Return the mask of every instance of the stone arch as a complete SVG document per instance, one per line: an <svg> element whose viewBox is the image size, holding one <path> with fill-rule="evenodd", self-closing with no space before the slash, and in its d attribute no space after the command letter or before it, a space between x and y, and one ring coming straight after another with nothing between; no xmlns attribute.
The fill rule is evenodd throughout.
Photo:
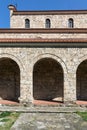
<svg viewBox="0 0 87 130"><path fill-rule="evenodd" d="M74 26L74 22L73 18L69 18L68 21L68 26L69 28L73 28Z"/></svg>
<svg viewBox="0 0 87 130"><path fill-rule="evenodd" d="M87 100L87 57L83 57L78 61L80 61L76 71L76 92L77 100Z"/></svg>
<svg viewBox="0 0 87 130"><path fill-rule="evenodd" d="M22 63L21 63L20 59L15 56L11 54L5 53L1 54L0 53L0 58L5 58L3 57L8 58L9 58L15 61L18 65L20 69L20 71L23 71L24 68Z"/></svg>
<svg viewBox="0 0 87 130"><path fill-rule="evenodd" d="M59 57L53 54L46 53L44 54L39 55L33 59L33 63L32 63L34 67L34 64L38 61L43 58L51 58L55 60L59 63L60 63L63 69L64 73L64 74L69 72L68 71L68 70L66 65L63 60ZM33 67L32 69L32 74L33 72Z"/></svg>
<svg viewBox="0 0 87 130"><path fill-rule="evenodd" d="M38 94L36 94L36 98L34 94L36 90L35 89L35 71L37 71L39 65L43 64L39 61L45 61L42 63L46 62L45 63L49 62L50 59L51 65L53 61L53 65L54 67L57 66L56 70L57 69L58 70L59 68L60 72L59 73L62 75L60 76L61 78L60 77L61 83L59 83L62 89L59 90L62 92L56 93L57 95L53 97L52 98L52 92L53 94L54 96L55 94L54 90L53 89L53 93L52 90L50 95L48 94L47 96L50 97L46 100L52 100L54 98L59 100L57 101L61 100L59 101L63 101L64 95L64 69L66 74L67 72L67 71L66 67L64 63L61 59L54 55L50 54L42 54L44 55L40 55L37 57L36 58L34 61L33 76L33 89L32 96L37 99L38 99L38 95L37 97ZM44 99L46 98L46 96L46 95L40 98ZM58 90L57 86L58 87L56 84L56 86L55 90L58 91ZM57 77L59 77L58 72L56 78ZM53 79L49 80L53 83L52 80ZM57 81L57 83L58 84L59 81ZM48 83L48 84L52 85L49 83ZM58 97L59 95L60 99ZM54 77L49 77L52 78ZM41 64L39 64L40 62Z"/></svg>
<svg viewBox="0 0 87 130"><path fill-rule="evenodd" d="M11 58L3 57L4 58L0 58L0 98L5 100L18 101L18 99L20 95L20 69L17 63L13 60Z"/></svg>
<svg viewBox="0 0 87 130"><path fill-rule="evenodd" d="M24 68L23 63L21 62L19 58L11 54L6 53L0 54L0 59L5 58L13 60L18 66L20 70L20 88L19 92L20 90L19 94L20 93L18 98L17 96L17 99L12 99L18 101L19 99L20 103L21 101L23 97L22 98L23 93L22 95L22 89L24 85L23 86L22 79L24 78L21 78L25 76L23 76Z"/></svg>

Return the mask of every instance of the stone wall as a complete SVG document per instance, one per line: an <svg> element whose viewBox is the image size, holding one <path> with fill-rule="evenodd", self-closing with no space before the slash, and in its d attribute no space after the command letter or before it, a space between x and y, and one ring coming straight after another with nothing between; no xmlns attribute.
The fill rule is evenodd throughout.
<svg viewBox="0 0 87 130"><path fill-rule="evenodd" d="M71 48L67 46L66 48L62 47L61 48L57 47L56 48L48 46L47 48L45 47L40 48L38 47L0 47L0 98L14 100L19 100L21 103L26 102L33 102L34 99L40 99L53 100L55 99L66 102L76 101L78 99L82 99L87 100L87 85L86 87L87 81L86 82L87 73L86 75L87 69L87 61L82 64L81 63L85 60L87 60L87 48L75 47L77 48ZM10 11L10 27L13 28L25 28L25 20L27 17L30 21L30 28L45 28L45 20L50 18L51 22L51 28L68 28L68 19L71 18L74 20L74 28L87 28L87 15L84 11L84 14L80 13L75 14L66 14L60 15L62 14L56 15L40 15L42 14L36 15L22 15L14 14L18 12L17 11L14 7L15 6L11 6L9 7ZM34 39L32 38L39 39L44 38L53 39L67 39L69 38L74 39L72 38L78 39L82 38L86 39L87 37L87 33L83 31L81 33L81 30L75 33L75 29L74 32L58 32L60 33L52 32L45 33L43 32L39 33L35 32L23 32L23 29L21 33L14 31L10 30L10 33L7 29L6 32L2 30L2 32L0 32L0 39L2 40L6 38L11 39L22 39L20 38L29 39ZM11 43L14 44L16 43ZM43 44L45 43L40 43Z"/></svg>
<svg viewBox="0 0 87 130"><path fill-rule="evenodd" d="M20 102L33 102L34 97L33 96L33 91L35 86L33 85L34 83L33 77L33 73L34 65L40 60L44 58L51 58L55 60L58 64L60 64L63 69L64 82L63 83L64 87L63 91L64 97L64 101L75 101L77 96L76 93L76 75L77 69L80 63L85 60L87 59L87 48L0 48L0 58L9 58L16 62L20 69L20 99L19 97ZM58 78L57 77L55 78L59 79L59 75ZM2 81L0 77L0 82ZM48 87L49 91L51 90ZM49 81L48 79L48 83L49 85ZM1 63L3 62L1 61L0 61ZM85 93L85 88L84 91ZM0 70L1 71L0 74L2 71ZM6 64L7 66L7 63ZM86 70L86 67L85 68Z"/></svg>
<svg viewBox="0 0 87 130"><path fill-rule="evenodd" d="M52 38L56 39L55 38L59 39L57 38L61 39L66 38L87 38L87 33L73 33L75 34L71 33L19 33L15 32L17 33L0 33L0 38L27 38L25 39L30 38L31 39L35 38L39 39L44 38L48 38L48 39Z"/></svg>
<svg viewBox="0 0 87 130"><path fill-rule="evenodd" d="M74 20L74 28L87 28L87 14L78 14L70 15L64 14L66 15L13 15L11 16L10 27L13 28L25 28L25 19L27 19L27 17L30 21L30 28L45 28L45 21L46 19L50 19L51 21L51 28L68 28L68 19L71 18Z"/></svg>

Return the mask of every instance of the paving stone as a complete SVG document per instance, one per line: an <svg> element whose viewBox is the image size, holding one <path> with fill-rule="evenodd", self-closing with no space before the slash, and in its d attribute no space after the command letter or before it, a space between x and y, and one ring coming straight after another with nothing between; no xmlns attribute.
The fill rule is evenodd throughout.
<svg viewBox="0 0 87 130"><path fill-rule="evenodd" d="M11 130L87 130L87 122L84 122L81 117L74 113L22 113L18 119L12 127Z"/></svg>
<svg viewBox="0 0 87 130"><path fill-rule="evenodd" d="M15 123L11 129L12 130L87 130L87 122L84 122L80 116L75 113L76 112L78 111L83 112L87 112L87 108L85 107L53 107L49 106L51 107L45 106L46 107L41 107L37 106L39 107L32 106L28 107L20 106L6 106L2 105L4 106L0 106L0 110L1 112L6 111L10 111L15 112L13 111L19 112L23 112Z"/></svg>

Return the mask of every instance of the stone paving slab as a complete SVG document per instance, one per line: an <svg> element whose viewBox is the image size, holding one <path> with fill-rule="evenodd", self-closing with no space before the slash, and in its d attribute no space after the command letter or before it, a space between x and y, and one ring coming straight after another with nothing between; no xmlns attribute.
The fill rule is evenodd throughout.
<svg viewBox="0 0 87 130"><path fill-rule="evenodd" d="M51 106L47 107L36 107L32 106L28 107L20 106L0 106L0 112L6 111L10 111L15 112L13 111L20 112L34 113L36 112L37 114L37 112L48 113L56 113L61 112L62 113L75 112L79 111L82 112L87 112L87 107L49 107Z"/></svg>
<svg viewBox="0 0 87 130"><path fill-rule="evenodd" d="M11 130L87 130L87 122L83 121L81 117L78 115L74 113L22 113L18 119L12 127Z"/></svg>

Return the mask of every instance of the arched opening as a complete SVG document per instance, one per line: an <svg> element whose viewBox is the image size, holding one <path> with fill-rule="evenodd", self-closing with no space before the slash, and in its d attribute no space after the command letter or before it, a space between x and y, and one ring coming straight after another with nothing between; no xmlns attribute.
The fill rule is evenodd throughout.
<svg viewBox="0 0 87 130"><path fill-rule="evenodd" d="M20 71L19 67L16 62L9 58L1 58L0 61L0 98L4 100L17 101L18 101L18 97L20 96Z"/></svg>
<svg viewBox="0 0 87 130"><path fill-rule="evenodd" d="M76 75L77 75L77 80L76 78L77 82L77 86L76 84L77 89L76 87L77 100L87 100L87 60L86 60L82 62L78 67Z"/></svg>
<svg viewBox="0 0 87 130"><path fill-rule="evenodd" d="M59 101L63 102L63 98L64 94L63 93L64 85L63 70L61 66L58 62L53 59L49 58L44 58L36 62L35 66L34 64L33 77L33 96L35 100L39 100L54 101Z"/></svg>
<svg viewBox="0 0 87 130"><path fill-rule="evenodd" d="M68 26L69 28L73 28L74 26L74 20L71 18L69 18L68 22Z"/></svg>
<svg viewBox="0 0 87 130"><path fill-rule="evenodd" d="M30 20L29 19L25 19L25 28L30 28Z"/></svg>
<svg viewBox="0 0 87 130"><path fill-rule="evenodd" d="M47 28L51 28L51 23L50 19L46 19L45 24L46 29Z"/></svg>

